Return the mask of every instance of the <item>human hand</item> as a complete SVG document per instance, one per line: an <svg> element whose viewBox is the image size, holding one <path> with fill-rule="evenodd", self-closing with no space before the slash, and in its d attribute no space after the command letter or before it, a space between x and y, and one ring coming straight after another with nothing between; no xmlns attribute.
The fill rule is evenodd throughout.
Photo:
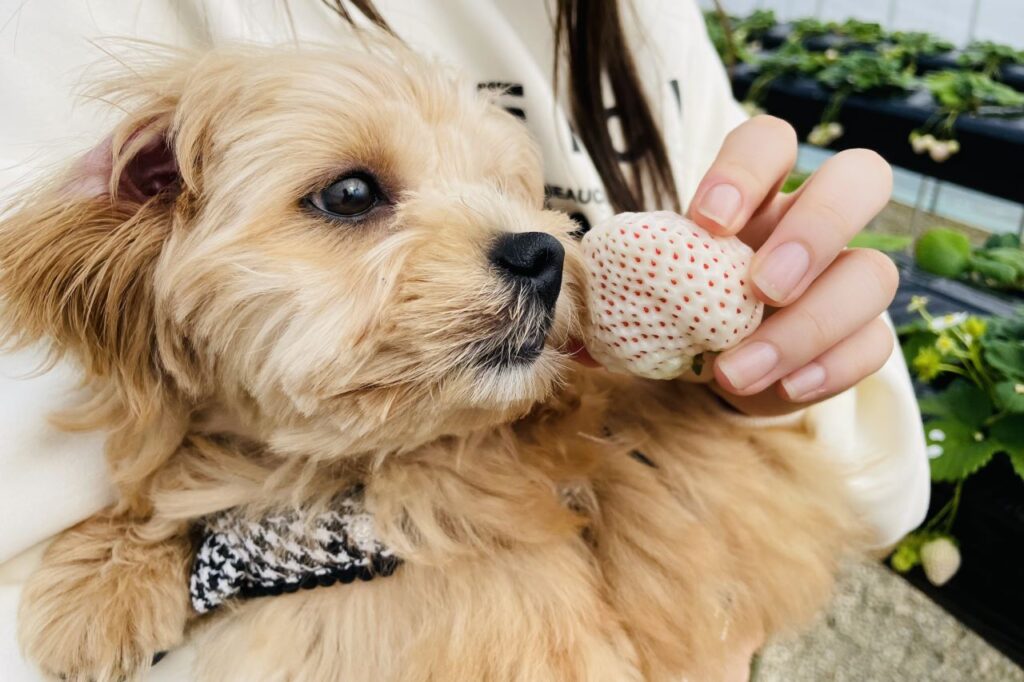
<svg viewBox="0 0 1024 682"><path fill-rule="evenodd" d="M736 235L757 251L751 265L751 280L756 293L770 308L763 324L740 345L715 357L712 389L738 409L751 415L783 414L844 391L879 369L892 353L894 338L881 316L895 295L899 274L890 258L871 249L845 249L845 245L885 206L891 193L892 175L889 165L876 153L865 149L844 150L827 161L798 191L788 195L778 192L796 160L798 138L790 124L771 116L758 116L742 124L727 137L718 156L699 186L689 210L690 219L716 235Z"/></svg>

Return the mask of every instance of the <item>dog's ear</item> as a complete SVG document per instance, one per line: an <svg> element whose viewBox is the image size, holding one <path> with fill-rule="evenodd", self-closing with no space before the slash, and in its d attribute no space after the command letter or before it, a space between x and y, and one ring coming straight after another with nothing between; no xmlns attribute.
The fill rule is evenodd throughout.
<svg viewBox="0 0 1024 682"><path fill-rule="evenodd" d="M3 302L3 334L14 346L48 340L57 355L71 354L82 364L88 379L100 379L116 392L130 414L151 411L167 390L180 390L159 359L154 311L153 271L172 228L173 215L188 188L183 178L194 184L197 177L197 159L182 159L175 151L173 122L176 101L164 95L139 107L107 139L71 165L67 171L29 194L0 221L0 296Z"/></svg>

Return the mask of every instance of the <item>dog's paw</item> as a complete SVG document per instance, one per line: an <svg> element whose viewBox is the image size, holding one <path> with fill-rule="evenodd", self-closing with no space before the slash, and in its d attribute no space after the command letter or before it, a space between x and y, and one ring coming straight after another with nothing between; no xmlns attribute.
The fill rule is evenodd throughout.
<svg viewBox="0 0 1024 682"><path fill-rule="evenodd" d="M47 673L70 682L119 682L135 679L152 664L155 655L180 644L190 612L186 580L188 549L184 540L150 545L132 539L129 522L99 515L62 534L49 549L40 568L27 583L19 609L19 638L26 655Z"/></svg>

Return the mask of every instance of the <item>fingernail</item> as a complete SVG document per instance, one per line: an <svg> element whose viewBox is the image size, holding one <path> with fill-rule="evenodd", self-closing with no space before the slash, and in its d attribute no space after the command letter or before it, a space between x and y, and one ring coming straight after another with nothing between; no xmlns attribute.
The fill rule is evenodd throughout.
<svg viewBox="0 0 1024 682"><path fill-rule="evenodd" d="M729 228L741 209L742 199L740 192L736 187L726 184L721 184L713 187L705 193L698 207L699 213L723 227Z"/></svg>
<svg viewBox="0 0 1024 682"><path fill-rule="evenodd" d="M775 368L779 361L779 354L773 345L765 342L752 342L716 360L716 365L735 389L742 390L753 384L767 375Z"/></svg>
<svg viewBox="0 0 1024 682"><path fill-rule="evenodd" d="M812 394L824 385L826 378L826 372L823 366L817 363L810 363L782 380L783 388L790 400L799 400Z"/></svg>
<svg viewBox="0 0 1024 682"><path fill-rule="evenodd" d="M810 253L804 245L798 242L787 242L775 248L759 265L753 274L753 280L757 287L774 301L780 302L786 299L803 279L810 267Z"/></svg>

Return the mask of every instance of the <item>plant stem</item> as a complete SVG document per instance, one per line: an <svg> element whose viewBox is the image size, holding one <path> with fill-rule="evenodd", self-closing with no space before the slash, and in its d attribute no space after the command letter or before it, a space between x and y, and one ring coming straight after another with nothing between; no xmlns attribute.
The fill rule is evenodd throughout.
<svg viewBox="0 0 1024 682"><path fill-rule="evenodd" d="M948 515L943 528L948 535L951 531L953 522L955 521L961 498L964 481L962 480L957 482L953 497L951 501L952 506L951 511Z"/></svg>
<svg viewBox="0 0 1024 682"><path fill-rule="evenodd" d="M922 530L926 531L934 531L937 526L941 524L943 533L949 534L956 516L960 502L964 480L957 481L952 498L924 525Z"/></svg>
<svg viewBox="0 0 1024 682"><path fill-rule="evenodd" d="M730 19L728 15L724 9L720 0L714 0L715 10L725 38L726 66L731 69L737 62L737 51Z"/></svg>

